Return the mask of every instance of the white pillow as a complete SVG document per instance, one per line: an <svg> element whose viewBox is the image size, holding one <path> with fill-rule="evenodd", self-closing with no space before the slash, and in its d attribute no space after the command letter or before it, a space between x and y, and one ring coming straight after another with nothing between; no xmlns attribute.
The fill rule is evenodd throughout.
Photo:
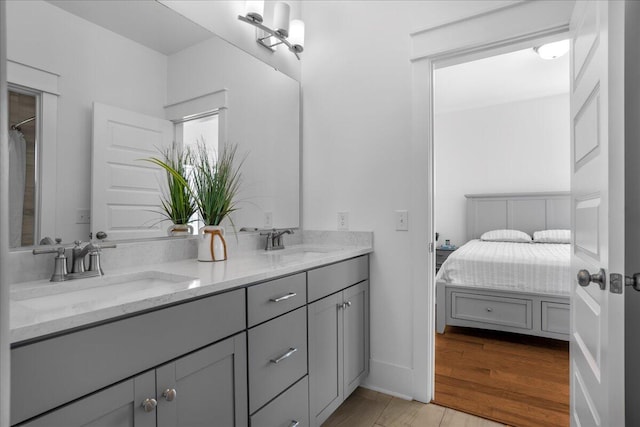
<svg viewBox="0 0 640 427"><path fill-rule="evenodd" d="M571 230L557 229L555 230L547 230L534 232L533 239L535 243L561 243L566 244L571 243Z"/></svg>
<svg viewBox="0 0 640 427"><path fill-rule="evenodd" d="M483 241L512 242L516 242L531 243L533 239L527 233L517 230L500 229L502 230L494 230L483 233L480 239Z"/></svg>

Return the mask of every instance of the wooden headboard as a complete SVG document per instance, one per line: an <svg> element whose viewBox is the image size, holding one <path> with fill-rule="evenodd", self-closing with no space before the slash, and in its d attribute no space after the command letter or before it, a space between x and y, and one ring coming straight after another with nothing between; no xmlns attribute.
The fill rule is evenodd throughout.
<svg viewBox="0 0 640 427"><path fill-rule="evenodd" d="M484 232L497 229L514 229L523 231L531 235L536 231L551 229L570 229L570 192L549 192L547 193L521 193L499 194L476 194L464 195L467 199L467 240L479 238Z"/></svg>

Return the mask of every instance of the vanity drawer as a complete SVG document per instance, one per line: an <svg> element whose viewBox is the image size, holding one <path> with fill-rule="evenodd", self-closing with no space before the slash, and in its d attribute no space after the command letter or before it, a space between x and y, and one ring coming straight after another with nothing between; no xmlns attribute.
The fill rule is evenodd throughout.
<svg viewBox="0 0 640 427"><path fill-rule="evenodd" d="M367 255L312 270L308 271L308 301L311 302L319 299L367 279L369 275L369 271L368 256Z"/></svg>
<svg viewBox="0 0 640 427"><path fill-rule="evenodd" d="M283 316L277 318L249 330L248 352L249 356L249 389L250 413L254 412L288 387L307 374L307 319L306 306Z"/></svg>
<svg viewBox="0 0 640 427"><path fill-rule="evenodd" d="M305 427L309 426L308 378L307 375L293 386L275 399L251 417L251 425L255 427L265 426L278 427L290 427L295 424L298 427Z"/></svg>
<svg viewBox="0 0 640 427"><path fill-rule="evenodd" d="M306 273L301 273L295 275L286 277L252 286L247 289L247 300L248 328L277 316L293 310L306 304Z"/></svg>
<svg viewBox="0 0 640 427"><path fill-rule="evenodd" d="M566 304L543 301L541 302L542 324L542 331L564 334L570 334L570 305Z"/></svg>
<svg viewBox="0 0 640 427"><path fill-rule="evenodd" d="M451 317L458 319L492 324L525 329L532 329L532 301L527 299L508 298L504 297L480 295L471 293L451 292Z"/></svg>
<svg viewBox="0 0 640 427"><path fill-rule="evenodd" d="M241 289L181 304L89 328L11 349L11 424L17 423L109 385L117 382L245 329L245 290Z"/></svg>

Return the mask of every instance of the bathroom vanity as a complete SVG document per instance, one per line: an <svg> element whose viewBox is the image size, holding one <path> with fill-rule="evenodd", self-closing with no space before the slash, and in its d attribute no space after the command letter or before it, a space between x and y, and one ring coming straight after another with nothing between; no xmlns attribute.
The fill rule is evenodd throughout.
<svg viewBox="0 0 640 427"><path fill-rule="evenodd" d="M301 246L270 253L263 251L239 254L224 263L203 263L187 260L129 270L101 278L53 284L44 281L22 284L12 291L12 425L37 426L131 425L140 426L295 426L320 425L367 376L369 359L369 247L313 248ZM69 286L62 292L53 291L54 286ZM127 291L130 282L137 288Z"/></svg>

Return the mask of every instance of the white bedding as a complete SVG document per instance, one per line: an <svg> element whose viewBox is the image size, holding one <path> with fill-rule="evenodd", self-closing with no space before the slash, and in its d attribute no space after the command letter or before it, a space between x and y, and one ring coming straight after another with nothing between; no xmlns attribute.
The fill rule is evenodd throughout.
<svg viewBox="0 0 640 427"><path fill-rule="evenodd" d="M472 240L453 252L441 266L436 279L454 284L503 290L513 290L560 295L570 295L571 286L570 259L570 244L491 242Z"/></svg>

